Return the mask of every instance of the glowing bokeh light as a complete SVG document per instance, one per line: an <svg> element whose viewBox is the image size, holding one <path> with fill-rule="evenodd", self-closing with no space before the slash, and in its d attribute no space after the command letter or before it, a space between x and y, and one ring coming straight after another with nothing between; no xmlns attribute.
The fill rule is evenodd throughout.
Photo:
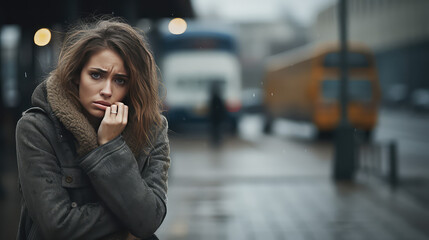
<svg viewBox="0 0 429 240"><path fill-rule="evenodd" d="M181 34L185 32L187 28L187 24L185 20L181 18L175 18L171 20L168 25L168 30L169 28L170 33L177 35Z"/></svg>
<svg viewBox="0 0 429 240"><path fill-rule="evenodd" d="M49 29L45 28L41 28L35 33L34 38L34 43L39 46L44 46L48 44L50 42L51 38L51 33Z"/></svg>

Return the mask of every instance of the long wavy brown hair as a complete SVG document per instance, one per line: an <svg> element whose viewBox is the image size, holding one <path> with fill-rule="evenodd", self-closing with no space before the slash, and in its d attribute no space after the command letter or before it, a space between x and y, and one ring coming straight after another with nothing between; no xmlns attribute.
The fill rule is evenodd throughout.
<svg viewBox="0 0 429 240"><path fill-rule="evenodd" d="M151 124L161 125L161 105L158 92L159 83L158 76L158 70L153 57L146 40L141 32L118 18L104 19L106 18L87 23L81 22L70 30L66 35L61 50L58 61L58 66L52 73L77 107L79 103L78 87L77 83L82 69L92 55L102 50L109 49L114 51L120 55L124 62L127 71L129 75L129 91L123 102L129 106L129 115L127 127L127 132L133 136L127 136L140 147L150 142L152 132L150 130Z"/></svg>

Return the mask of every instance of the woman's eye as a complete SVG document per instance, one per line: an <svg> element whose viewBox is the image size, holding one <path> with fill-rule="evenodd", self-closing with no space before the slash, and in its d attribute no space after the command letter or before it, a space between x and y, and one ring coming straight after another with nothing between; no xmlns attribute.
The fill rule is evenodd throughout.
<svg viewBox="0 0 429 240"><path fill-rule="evenodd" d="M101 78L101 74L99 73L92 73L90 74L93 79L100 79Z"/></svg>
<svg viewBox="0 0 429 240"><path fill-rule="evenodd" d="M125 84L125 80L123 79L115 79L115 82L120 85L121 85Z"/></svg>

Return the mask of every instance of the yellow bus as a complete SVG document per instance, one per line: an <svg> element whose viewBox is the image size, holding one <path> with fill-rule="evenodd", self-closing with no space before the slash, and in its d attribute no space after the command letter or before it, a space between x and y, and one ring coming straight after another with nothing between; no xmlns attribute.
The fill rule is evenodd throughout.
<svg viewBox="0 0 429 240"><path fill-rule="evenodd" d="M339 65L340 61L339 44L318 46L310 45L270 57L267 61L264 82L263 81L264 103L266 118L264 129L267 133L271 132L272 123L275 118L285 118L295 120L312 122L320 133L332 132L338 125L340 118L339 87L340 71ZM369 49L363 45L349 44L348 61L348 119L352 126L365 132L368 138L376 125L380 100L380 87L373 55Z"/></svg>

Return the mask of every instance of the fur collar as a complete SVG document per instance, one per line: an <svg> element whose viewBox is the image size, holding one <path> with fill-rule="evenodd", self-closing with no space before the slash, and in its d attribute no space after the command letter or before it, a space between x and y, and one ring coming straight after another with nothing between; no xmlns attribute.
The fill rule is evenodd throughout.
<svg viewBox="0 0 429 240"><path fill-rule="evenodd" d="M53 113L60 121L64 125L66 129L72 133L76 140L76 149L79 156L83 156L98 147L97 134L95 130L82 112L82 107L73 103L74 102L64 96L66 96L64 89L60 86L59 81L56 81L52 75L46 80L47 99L52 109ZM128 145L133 152L135 156L138 154L139 150L130 134L128 133L126 128L123 133L123 135Z"/></svg>

